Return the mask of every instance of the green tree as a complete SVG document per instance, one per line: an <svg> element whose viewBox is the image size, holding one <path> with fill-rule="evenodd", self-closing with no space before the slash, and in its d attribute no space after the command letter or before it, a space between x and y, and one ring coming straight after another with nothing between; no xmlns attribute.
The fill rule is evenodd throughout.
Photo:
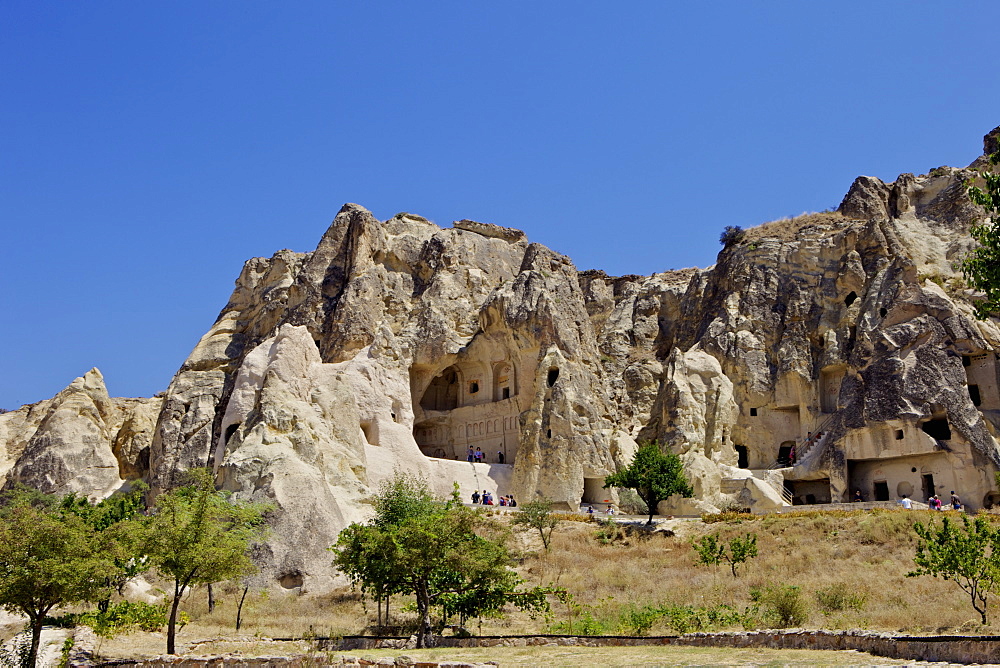
<svg viewBox="0 0 1000 668"><path fill-rule="evenodd" d="M92 528L78 515L59 509L57 499L34 493L15 493L7 496L0 510L0 606L12 612L23 614L28 618L32 636L27 665L34 665L44 618L54 607L68 604L101 600L107 596L109 578L113 577L116 570L114 563L101 553Z"/></svg>
<svg viewBox="0 0 1000 668"><path fill-rule="evenodd" d="M989 594L995 592L1000 580L1000 530L993 527L985 517L979 516L972 520L963 514L961 529L948 518L944 518L941 527L937 529L931 524L914 523L914 529L919 538L914 559L918 568L906 575L910 577L930 575L953 581L969 596L972 607L981 615L982 624L987 624L987 605Z"/></svg>
<svg viewBox="0 0 1000 668"><path fill-rule="evenodd" d="M658 503L678 493L685 497L691 497L693 492L683 472L683 465L679 457L673 452L663 452L659 443L655 441L641 443L629 467L606 477L604 487L614 487L634 489L647 505L649 517L646 525L651 525Z"/></svg>
<svg viewBox="0 0 1000 668"><path fill-rule="evenodd" d="M363 590L387 597L402 593L414 595L420 620L418 647L433 646L432 607L440 605L443 620L456 613L463 619L497 614L507 602L528 609L544 609L545 590L516 591L522 580L510 567L512 562L503 532L480 514L462 505L456 494L447 502L434 499L421 480L398 474L394 479L382 485L375 499L376 516L367 524L353 524L343 530L331 550L335 551L334 564Z"/></svg>
<svg viewBox="0 0 1000 668"><path fill-rule="evenodd" d="M541 538L545 550L549 552L551 545L551 534L560 521L559 516L552 512L552 503L547 500L538 500L525 503L514 514L512 521L513 525L523 530L537 530Z"/></svg>
<svg viewBox="0 0 1000 668"><path fill-rule="evenodd" d="M93 529L95 539L103 555L111 559L116 569L108 576L106 597L98 602L98 611L105 613L109 611L112 589L122 596L126 584L149 568L149 558L144 555L143 538L143 528L146 518L142 513L145 509L144 494L149 488L144 482L133 482L128 492L118 492L94 505L85 498L72 494L65 496L60 503L60 509L78 516Z"/></svg>
<svg viewBox="0 0 1000 668"><path fill-rule="evenodd" d="M984 222L971 228L970 235L980 244L962 260L960 266L964 276L971 286L985 294L985 298L974 303L977 318L984 320L1000 311L1000 175L991 170L978 173L986 186L982 189L973 184L968 184L968 192L971 200L985 209L987 216ZM994 166L1000 164L1000 151L990 155L990 164Z"/></svg>
<svg viewBox="0 0 1000 668"><path fill-rule="evenodd" d="M692 546L698 555L698 563L705 565L719 565L723 560L729 563L733 577L737 577L737 566L748 561L758 555L757 540L757 534L748 533L744 536L737 536L730 539L726 545L715 535L708 535L697 541L692 542Z"/></svg>
<svg viewBox="0 0 1000 668"><path fill-rule="evenodd" d="M269 508L260 504L234 504L226 494L216 491L211 473L204 468L190 471L191 484L162 493L156 500L154 513L145 532L145 546L152 564L162 575L173 580L174 588L168 623L167 640L167 654L174 654L178 606L182 597L189 587L241 577L254 571L255 567L249 555L251 543L261 537L266 529L264 514Z"/></svg>

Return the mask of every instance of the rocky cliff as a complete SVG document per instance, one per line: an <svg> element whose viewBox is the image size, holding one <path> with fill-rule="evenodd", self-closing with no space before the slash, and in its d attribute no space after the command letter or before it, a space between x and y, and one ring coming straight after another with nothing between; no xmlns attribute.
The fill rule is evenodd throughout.
<svg viewBox="0 0 1000 668"><path fill-rule="evenodd" d="M613 278L598 271L579 272L568 258L529 241L521 231L465 220L445 229L411 213L380 221L359 205L345 204L312 253L280 252L246 262L229 303L176 374L162 399L110 399L95 369L52 399L0 416L0 473L9 485L20 482L56 492L80 491L96 499L140 476L158 490L173 486L191 466L213 466L219 484L241 498L272 501L277 508L272 542L261 560L266 572L285 587L326 588L334 576L325 550L345 524L365 516L372 487L398 469L423 475L443 495L457 482L466 496L476 489L551 499L564 508L618 501L603 485L603 477L629 461L638 439L657 439L680 454L694 483L696 498L665 501L661 512L697 512L731 504L757 508L845 500L856 490L871 499L960 491L971 508L996 501L993 473L1000 465L996 431L1000 423L1000 327L971 318L970 293L951 266L972 245L967 229L983 215L964 194L971 169L939 168L924 176L904 175L889 185L869 176L857 178L837 211L763 224L726 246L712 268ZM477 450L485 454L483 463L467 462Z"/></svg>

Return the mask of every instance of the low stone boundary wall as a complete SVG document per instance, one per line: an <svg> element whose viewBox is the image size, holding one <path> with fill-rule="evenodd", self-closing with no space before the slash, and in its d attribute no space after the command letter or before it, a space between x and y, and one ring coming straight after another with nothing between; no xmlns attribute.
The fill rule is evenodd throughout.
<svg viewBox="0 0 1000 668"><path fill-rule="evenodd" d="M494 636L463 638L445 637L438 639L437 647L504 647L553 645L605 647L612 646L645 646L666 645L745 648L750 647L764 647L782 649L853 650L891 658L956 663L1000 663L1000 636L910 636L863 631L771 630L763 631L716 633L696 633L678 636L635 637L629 636ZM368 649L413 649L413 638L379 638L352 636L337 640L321 641L321 649L354 651Z"/></svg>
<svg viewBox="0 0 1000 668"><path fill-rule="evenodd" d="M681 636L636 637L632 636L566 636L562 635L454 637L437 638L439 648L553 646L608 647L621 646L690 646L713 647L834 650L854 650L896 659L963 664L994 664L1000 662L1000 636L912 636L860 631L792 630L712 633L694 633ZM454 661L423 662L404 655L377 659L352 656L293 656L247 657L234 654L214 657L162 656L147 660L95 663L70 659L70 666L134 666L138 668L313 668L324 666L403 666L419 668L484 668L495 663L478 664ZM415 638L376 638L368 636L350 636L338 639L315 639L319 651L358 651L377 649L409 650L414 648Z"/></svg>
<svg viewBox="0 0 1000 668"><path fill-rule="evenodd" d="M899 659L968 664L973 663L997 663L1000 659L1000 636L903 636L894 634L857 631L815 631L764 631L752 632L691 634L677 638L677 644L711 647L766 647L780 649L806 649L855 650L886 657Z"/></svg>

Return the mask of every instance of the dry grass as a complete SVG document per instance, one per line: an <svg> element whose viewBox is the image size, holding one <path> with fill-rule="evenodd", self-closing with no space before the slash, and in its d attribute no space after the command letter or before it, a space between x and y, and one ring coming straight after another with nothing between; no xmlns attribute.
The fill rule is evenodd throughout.
<svg viewBox="0 0 1000 668"><path fill-rule="evenodd" d="M484 620L469 630L483 634L519 634L552 631L557 624L588 615L607 633L627 632L620 616L631 607L672 605L710 607L724 604L741 611L755 605L751 591L781 585L797 585L807 606L807 628L861 628L919 633L975 632L996 633L1000 628L981 628L963 593L953 583L928 577L908 578L915 546L914 521L939 520L940 513L904 511L804 512L758 517L735 516L726 521L673 520L667 523L676 535L632 530L605 546L594 537L599 525L588 521L563 521L553 533L553 550L545 553L536 534L517 533L518 569L529 585L561 587L573 595L570 603L554 601L548 617L533 617L511 610L502 618ZM375 615L372 606L367 611L358 595L348 590L327 596L298 596L286 593L253 596L245 606L242 651L254 646L262 654L282 653L265 638L301 637L305 635L334 636L360 633ZM183 605L194 621L177 636L180 645L216 638L215 644L200 644L191 649L199 654L233 649L225 640L234 637L235 592L222 589L215 612L208 615L204 591L196 591ZM737 579L725 568L699 566L689 541L711 532L725 539L750 532L757 534L760 555L742 568ZM166 642L161 634L136 634L103 643L104 656L148 656L162 653ZM413 621L401 598L393 601L393 616L402 622ZM675 632L662 620L649 630L655 635ZM512 661L504 649L504 665Z"/></svg>
<svg viewBox="0 0 1000 668"><path fill-rule="evenodd" d="M766 238L773 238L783 241L791 241L799 239L805 234L825 236L844 228L849 224L857 221L847 218L837 211L830 212L805 213L798 216L771 221L746 229L743 239L743 243L751 243Z"/></svg>

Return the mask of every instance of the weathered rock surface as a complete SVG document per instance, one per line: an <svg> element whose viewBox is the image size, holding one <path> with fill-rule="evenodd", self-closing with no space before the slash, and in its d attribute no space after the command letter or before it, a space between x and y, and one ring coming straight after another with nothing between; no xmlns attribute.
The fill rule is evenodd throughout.
<svg viewBox="0 0 1000 668"><path fill-rule="evenodd" d="M126 479L137 479L144 473L153 427L161 402L157 399L113 399L109 397L101 373L93 368L53 398L0 416L0 442L6 446L0 453L0 473L5 476L4 489L18 483L56 494L77 493L91 499L101 499L120 488Z"/></svg>
<svg viewBox="0 0 1000 668"><path fill-rule="evenodd" d="M871 500L959 491L971 509L1000 501L992 474L1000 465L997 431L1000 426L1000 327L971 318L970 294L951 267L972 245L967 229L983 215L966 197L963 183L973 171L941 167L926 175L903 174L893 183L860 176L837 211L764 224L724 249L713 267L614 278L598 271L578 272L569 259L529 240L519 231L463 219L447 230L411 213L379 221L360 205L345 204L312 253L281 252L246 262L230 301L177 373L161 400L110 400L95 370L53 398L0 417L0 474L53 491L80 491L96 498L140 474L157 490L170 487L191 466L214 466L219 484L242 498L273 502L273 538L262 560L266 573L287 587L327 588L334 579L325 550L346 523L366 516L368 495L397 469L424 476L440 495L457 483L466 498L474 489L550 499L564 509L615 498L602 479L630 461L638 440L655 438L682 455L697 498L668 500L659 510L675 514L713 510L730 504L763 509L794 503L845 501L856 488ZM469 451L485 453L482 463L469 463Z"/></svg>

